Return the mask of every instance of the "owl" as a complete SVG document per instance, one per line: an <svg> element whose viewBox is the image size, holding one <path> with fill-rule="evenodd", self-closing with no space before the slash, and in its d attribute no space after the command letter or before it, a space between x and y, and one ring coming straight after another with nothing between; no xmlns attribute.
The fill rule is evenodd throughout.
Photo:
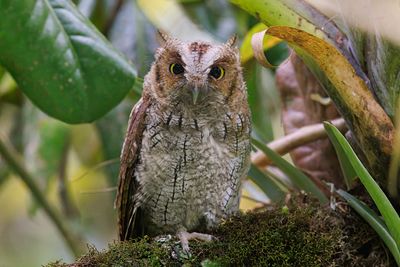
<svg viewBox="0 0 400 267"><path fill-rule="evenodd" d="M241 185L241 180L247 175L249 164L251 122L247 98L247 91L240 66L239 53L235 45L236 36L222 44L213 44L206 42L184 42L161 33L162 45L156 52L154 62L144 81L142 97L132 110L122 152L116 205L118 212L119 238L125 240L146 235L154 236L163 233L174 233L180 238L184 251L189 249L188 243L191 238L210 240L212 236L192 231L199 229L208 229L238 211Z"/></svg>

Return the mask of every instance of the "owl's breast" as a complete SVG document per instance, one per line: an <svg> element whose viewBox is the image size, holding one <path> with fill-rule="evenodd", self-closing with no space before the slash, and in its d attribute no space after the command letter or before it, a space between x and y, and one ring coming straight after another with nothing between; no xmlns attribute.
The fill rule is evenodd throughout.
<svg viewBox="0 0 400 267"><path fill-rule="evenodd" d="M240 179L247 173L249 150L249 131L238 121L233 123L229 115L218 120L208 120L204 118L189 118L178 115L167 115L167 118L157 120L149 116L143 136L140 158L136 173L140 185L138 205L142 205L151 222L164 230L174 231L183 226L188 229L198 226L203 217L210 226L228 214L237 210L240 186Z"/></svg>

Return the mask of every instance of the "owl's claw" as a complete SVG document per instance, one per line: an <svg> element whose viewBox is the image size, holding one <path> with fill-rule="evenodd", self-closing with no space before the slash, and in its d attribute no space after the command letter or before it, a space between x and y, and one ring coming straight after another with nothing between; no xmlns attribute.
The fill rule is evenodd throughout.
<svg viewBox="0 0 400 267"><path fill-rule="evenodd" d="M209 242L215 240L217 240L217 238L211 235L207 234L194 232L190 233L186 231L179 231L177 235L180 240L182 248L184 252L190 255L189 241L193 239L201 240L202 241Z"/></svg>

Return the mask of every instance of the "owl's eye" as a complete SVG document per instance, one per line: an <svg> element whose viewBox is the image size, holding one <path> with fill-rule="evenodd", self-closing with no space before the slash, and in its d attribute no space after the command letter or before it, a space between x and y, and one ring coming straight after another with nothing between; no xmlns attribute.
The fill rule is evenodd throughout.
<svg viewBox="0 0 400 267"><path fill-rule="evenodd" d="M176 75L181 74L184 72L184 68L181 64L177 63L174 63L170 65L170 71L171 73Z"/></svg>
<svg viewBox="0 0 400 267"><path fill-rule="evenodd" d="M217 80L221 79L224 76L225 72L223 68L219 66L213 66L210 71L209 74L210 75L216 79Z"/></svg>

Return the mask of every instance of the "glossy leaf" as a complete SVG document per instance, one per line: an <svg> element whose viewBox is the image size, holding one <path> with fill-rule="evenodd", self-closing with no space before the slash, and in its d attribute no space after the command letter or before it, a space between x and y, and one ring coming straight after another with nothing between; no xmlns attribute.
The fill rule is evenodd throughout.
<svg viewBox="0 0 400 267"><path fill-rule="evenodd" d="M281 200L284 198L285 194L283 191L271 177L254 165L252 164L248 175L252 180L272 201L276 203L276 202Z"/></svg>
<svg viewBox="0 0 400 267"><path fill-rule="evenodd" d="M120 102L133 85L135 80L135 72L133 68L109 43L86 18L81 15L70 1L54 0L5 0L0 2L0 16L2 20L0 27L0 62L12 75L21 89L38 107L51 116L69 123L76 123L89 122L99 118Z"/></svg>
<svg viewBox="0 0 400 267"><path fill-rule="evenodd" d="M400 250L395 241L389 232L386 226L380 217L371 209L365 204L347 192L342 190L338 190L337 193L346 200L353 209L373 228L381 238L389 249L398 265L400 265Z"/></svg>
<svg viewBox="0 0 400 267"><path fill-rule="evenodd" d="M345 157L341 158L349 162L362 183L364 185L375 204L378 208L382 215L388 228L398 247L400 247L400 218L396 211L393 207L383 191L371 176L356 155L351 147L347 141L344 137L336 127L327 122L324 125L330 139L336 141L332 144L336 147L340 146L342 150L337 150L337 152L344 151Z"/></svg>
<svg viewBox="0 0 400 267"><path fill-rule="evenodd" d="M252 143L259 149L266 154L269 159L288 176L291 181L300 189L312 194L319 199L321 203L325 204L329 202L328 198L324 195L322 191L302 172L298 169L289 163L281 157L275 152L256 139L252 139Z"/></svg>

